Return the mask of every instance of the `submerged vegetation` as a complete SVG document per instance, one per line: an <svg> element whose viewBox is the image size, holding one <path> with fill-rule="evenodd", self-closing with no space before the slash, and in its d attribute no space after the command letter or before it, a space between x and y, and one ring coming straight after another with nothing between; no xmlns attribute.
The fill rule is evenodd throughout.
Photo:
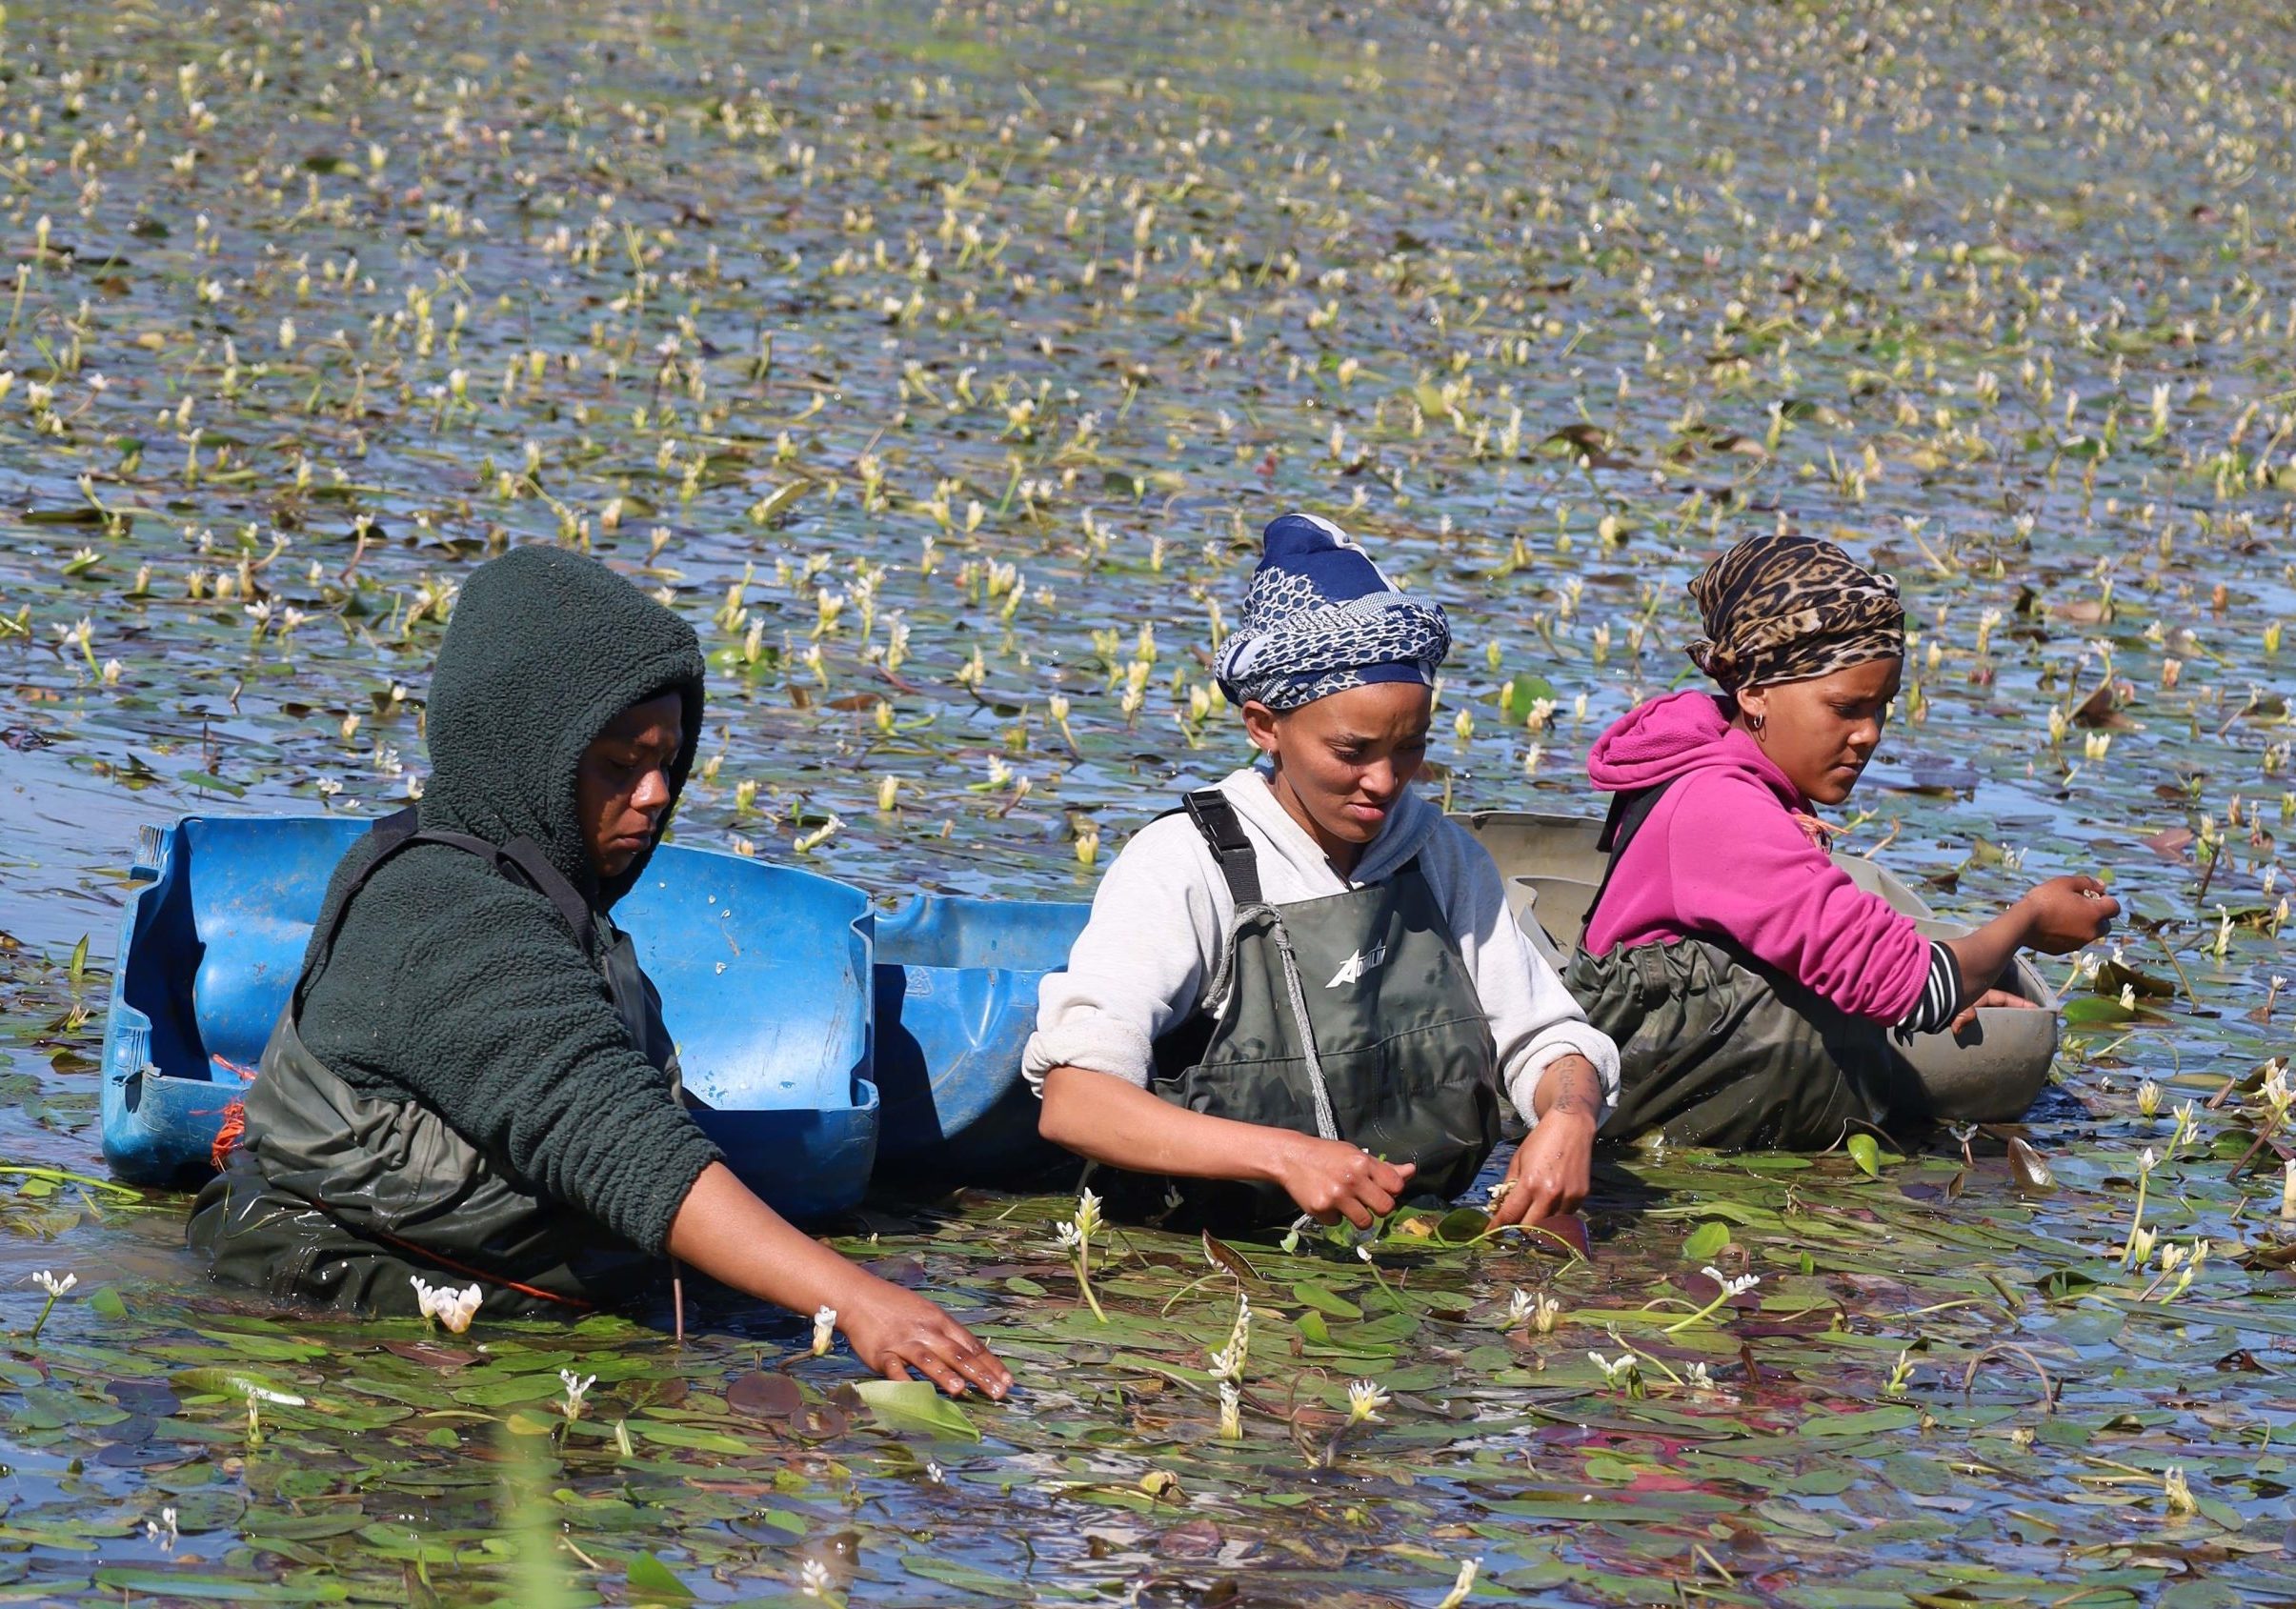
<svg viewBox="0 0 2296 1609"><path fill-rule="evenodd" d="M10 3L0 28L0 1598L144 1602L1548 1602L2227 1604L2296 1599L2288 1549L2296 1248L2280 837L2296 815L2282 638L2296 555L2296 26L2284 5L1763 5L1715 0L1389 6L979 0L943 6ZM1374 1243L1232 1248L1099 1224L1069 1199L965 1197L840 1225L842 1249L952 1301L1022 1377L1008 1405L954 1404L816 1351L806 1319L706 1311L683 1345L630 1322L351 1325L279 1319L209 1287L176 1250L183 1200L102 1180L91 1117L107 940L134 822L193 811L383 811L421 793L424 678L462 573L508 542L594 550L689 615L713 655L712 715L680 840L807 861L890 897L918 887L1083 898L1104 850L1240 749L1207 666L1265 516L1297 505L1338 517L1458 624L1427 788L1455 807L1589 811L1577 762L1602 720L1685 675L1683 577L1720 543L1784 520L1896 570L1916 634L1898 720L1846 822L1944 909L1987 910L2041 874L2103 864L2134 919L2071 967L2060 1078L2025 1128L1809 1158L1631 1155L1600 1178L1588 1255L1484 1230L1476 1212L1403 1217Z"/></svg>

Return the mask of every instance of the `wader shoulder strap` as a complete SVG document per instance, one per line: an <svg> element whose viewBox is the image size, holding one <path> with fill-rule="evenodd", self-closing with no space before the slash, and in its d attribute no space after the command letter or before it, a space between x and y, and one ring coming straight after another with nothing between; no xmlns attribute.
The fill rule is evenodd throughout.
<svg viewBox="0 0 2296 1609"><path fill-rule="evenodd" d="M1239 909L1264 903L1255 851L1232 802L1217 789L1191 792L1183 798L1183 808L1211 849Z"/></svg>
<svg viewBox="0 0 2296 1609"><path fill-rule="evenodd" d="M358 893L387 862L403 851L426 843L453 848L486 860L498 871L518 877L549 899L587 956L595 954L597 926L586 899L551 863L538 845L522 836L501 846L471 835L419 829L416 810L411 806L378 821L369 834L377 848L337 903L314 959L323 968ZM307 968L295 990L297 1008L311 969Z"/></svg>
<svg viewBox="0 0 2296 1609"><path fill-rule="evenodd" d="M1643 789L1615 793L1597 847L1610 855L1603 877L1586 910L1584 923L1589 925L1601 905L1625 852L1665 793L1679 777Z"/></svg>

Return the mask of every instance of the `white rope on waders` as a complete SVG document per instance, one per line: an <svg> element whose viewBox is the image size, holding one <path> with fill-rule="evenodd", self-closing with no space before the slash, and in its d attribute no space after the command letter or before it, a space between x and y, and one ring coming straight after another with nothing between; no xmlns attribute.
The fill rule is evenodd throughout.
<svg viewBox="0 0 2296 1609"><path fill-rule="evenodd" d="M1264 906L1271 917L1271 934L1281 956L1283 975L1308 1071L1319 1136L1330 1141L1339 1138L1336 1118L1308 1013L1296 957L1287 930L1273 906Z"/></svg>

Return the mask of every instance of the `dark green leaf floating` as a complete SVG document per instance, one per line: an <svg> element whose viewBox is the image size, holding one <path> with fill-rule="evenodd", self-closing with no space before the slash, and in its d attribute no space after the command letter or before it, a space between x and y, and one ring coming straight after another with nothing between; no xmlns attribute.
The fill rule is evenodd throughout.
<svg viewBox="0 0 2296 1609"><path fill-rule="evenodd" d="M642 1552L633 1559L627 1568L627 1579L633 1599L640 1602L680 1604L695 1601L695 1595L671 1568L651 1552Z"/></svg>

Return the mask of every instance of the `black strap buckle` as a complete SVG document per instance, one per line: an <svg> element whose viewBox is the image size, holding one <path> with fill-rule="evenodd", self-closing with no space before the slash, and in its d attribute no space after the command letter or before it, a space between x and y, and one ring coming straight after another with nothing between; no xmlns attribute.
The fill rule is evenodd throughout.
<svg viewBox="0 0 2296 1609"><path fill-rule="evenodd" d="M1212 851L1238 908L1264 903L1254 848L1231 801L1218 790L1202 790L1184 794L1183 807Z"/></svg>

